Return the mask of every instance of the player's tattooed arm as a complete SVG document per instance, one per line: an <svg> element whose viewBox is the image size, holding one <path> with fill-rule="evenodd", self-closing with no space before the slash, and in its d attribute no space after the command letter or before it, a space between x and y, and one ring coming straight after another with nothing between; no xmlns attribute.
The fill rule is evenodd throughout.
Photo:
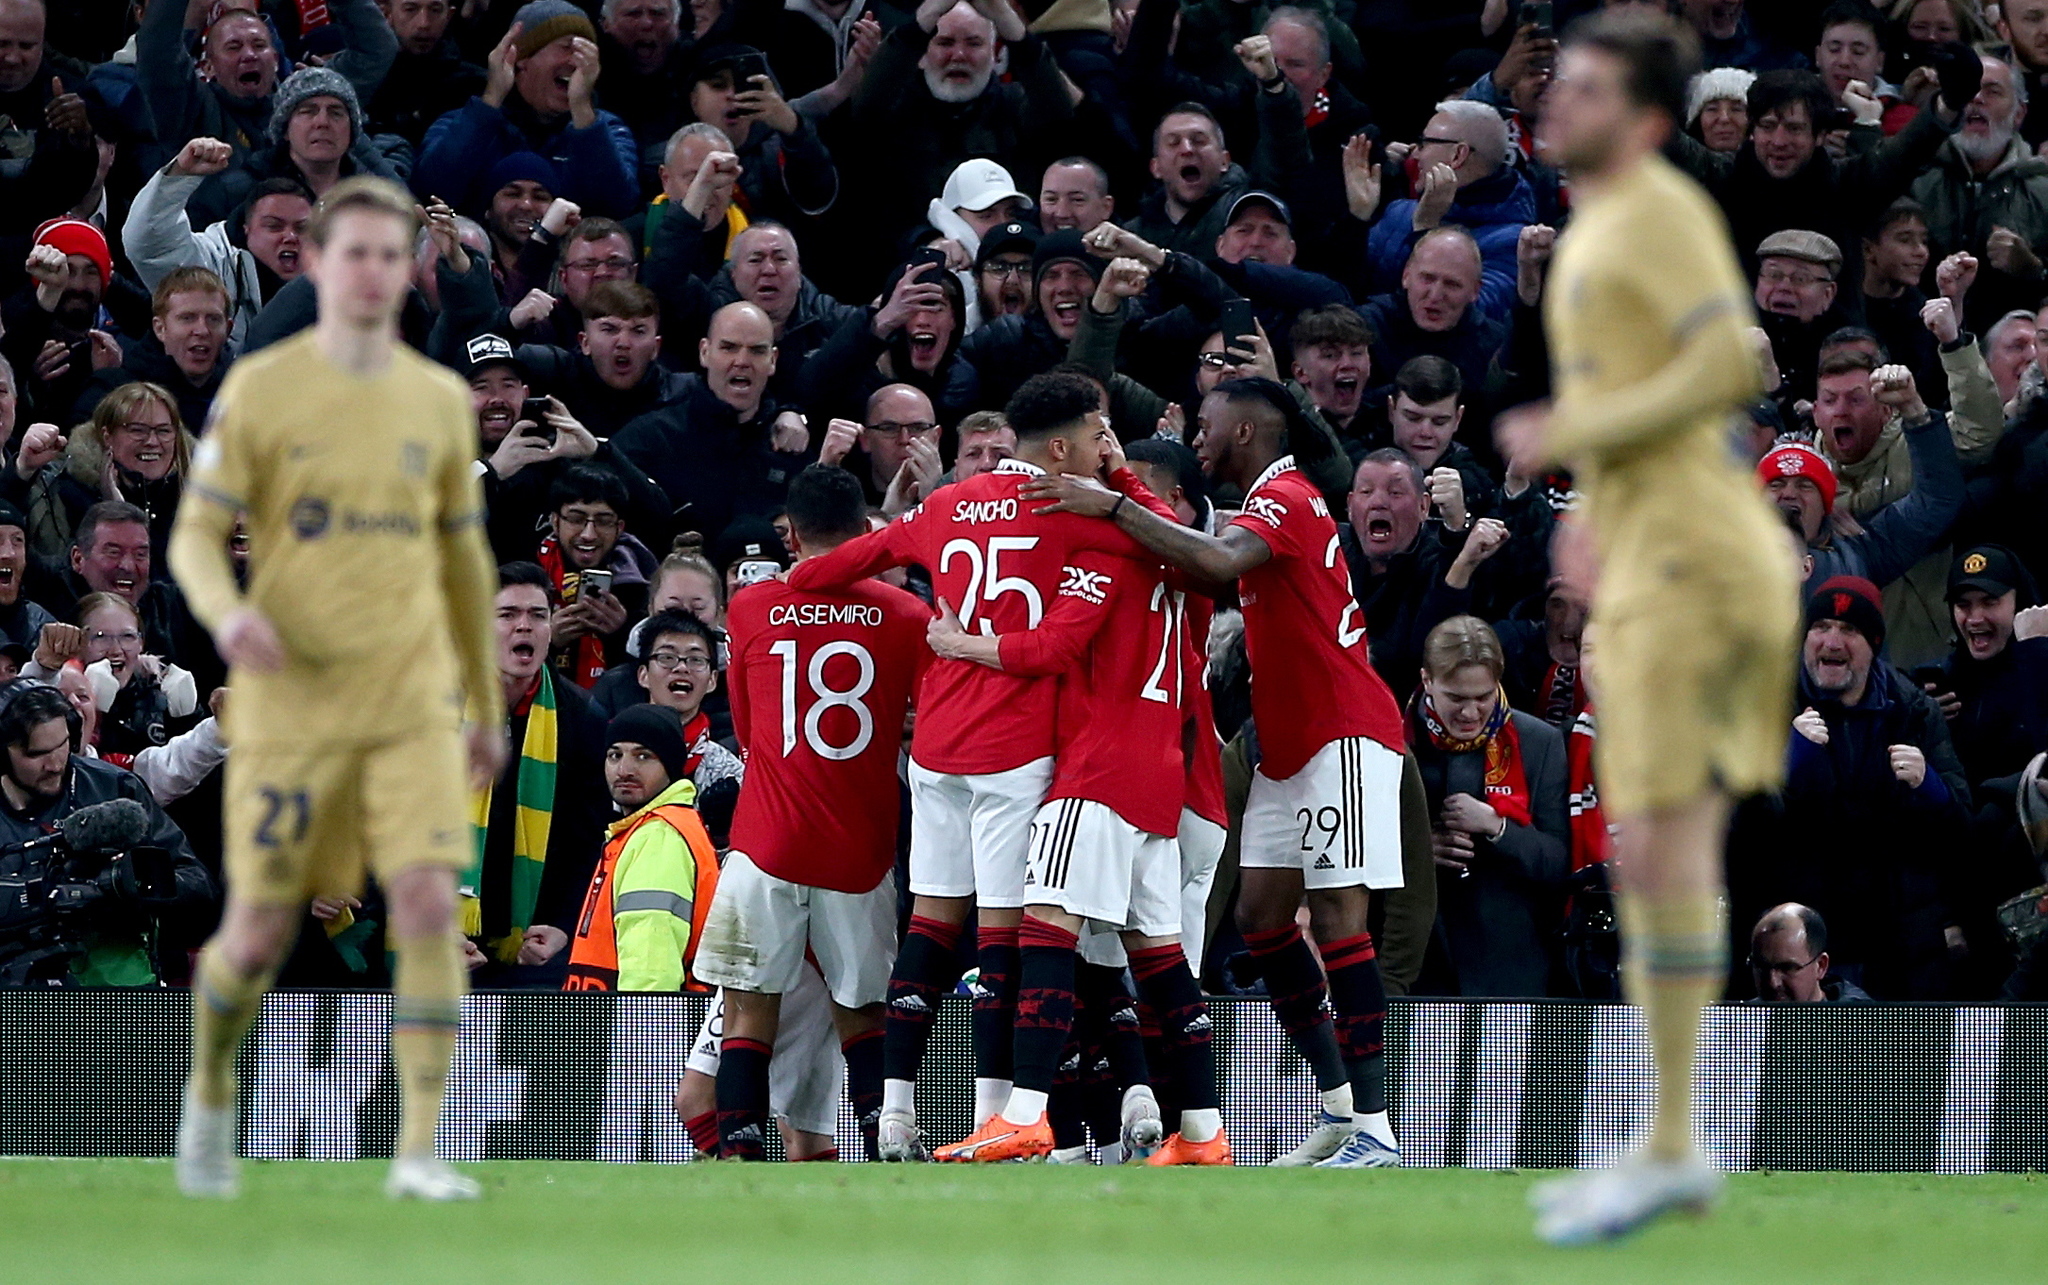
<svg viewBox="0 0 2048 1285"><path fill-rule="evenodd" d="M1166 518L1091 479L1060 475L1047 475L1033 479L1021 490L1026 499L1054 501L1037 512L1070 512L1093 517L1112 518L1122 530L1166 563L1211 581L1227 582L1268 561L1273 550L1258 535L1240 526L1226 527L1220 535L1214 537Z"/></svg>

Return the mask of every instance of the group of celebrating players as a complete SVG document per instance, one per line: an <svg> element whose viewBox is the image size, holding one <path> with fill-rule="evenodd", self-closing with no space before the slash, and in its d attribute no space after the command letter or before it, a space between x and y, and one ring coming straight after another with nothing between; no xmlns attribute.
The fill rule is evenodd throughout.
<svg viewBox="0 0 2048 1285"><path fill-rule="evenodd" d="M805 470L788 495L797 566L733 598L729 690L749 769L695 955L698 979L727 988L713 1141L722 1155L761 1157L784 994L798 995L815 959L877 1157L923 1157L914 1084L971 904L977 913L976 1129L934 1159L1081 1159L1080 1136L1053 1101L1076 1036L1121 1091L1102 1148L1155 1165L1228 1165L1207 1016L1191 969L1223 816L1204 674L1209 592L1236 582L1260 753L1244 811L1237 916L1279 1021L1317 1079L1321 1114L1284 1163L1373 1168L1399 1163L1385 1103L1382 988L1367 927L1369 889L1399 886L1403 720L1369 661L1364 627L1326 500L1295 464L1317 439L1286 387L1256 378L1222 383L1202 400L1193 442L1203 474L1244 498L1219 529L1157 454L1119 455L1096 384L1055 372L1027 380L1007 407L1017 458L937 492L900 521L869 534L859 482L829 467ZM434 1156L434 1137L466 981L454 916L468 788L494 781L506 754L471 411L459 380L396 341L417 211L395 185L353 177L327 192L306 231L305 271L319 293L315 328L237 363L222 387L171 545L173 570L237 676L228 718L226 912L194 975L194 1060L178 1136L178 1182L191 1195L235 1194L235 1057L311 891L375 871L388 893L395 960L393 1044L404 1104L389 1193L438 1200L476 1197L478 1184ZM1731 417L1758 388L1742 276L1712 203L1656 153L1682 118L1694 42L1666 18L1604 14L1566 40L1543 142L1574 178L1575 230L1559 247L1547 318L1558 374L1556 402L1504 415L1496 434L1516 467L1572 466L1600 567L1592 614L1602 630L1601 792L1610 802L1632 983L1662 1075L1645 1146L1617 1168L1539 1188L1539 1234L1561 1244L1617 1237L1672 1209L1706 1207L1722 1183L1692 1139L1690 1095L1700 1012L1724 975L1718 857L1732 799L1781 780L1796 577L1774 515L1726 448ZM898 745L914 692L909 928L891 970ZM869 576L914 562L932 575L938 612ZM252 573L238 584L227 541L238 516L247 519ZM1305 901L1317 951L1296 926Z"/></svg>
<svg viewBox="0 0 2048 1285"><path fill-rule="evenodd" d="M788 511L798 563L785 579L744 588L732 601L729 688L749 768L694 971L726 991L716 1119L720 1155L761 1158L780 996L800 987L807 944L831 997L856 1105L880 1159L1085 1161L1079 1115L1053 1103L1062 1065L1101 1062L1117 1092L1116 1112L1095 1139L1111 1157L1155 1164L1228 1164L1207 1015L1195 979L1207 890L1222 848L1224 815L1216 737L1204 682L1211 594L1234 581L1243 607L1262 757L1245 812L1240 916L1282 1023L1317 1076L1323 1110L1307 1140L1280 1163L1372 1168L1399 1163L1384 1101L1383 994L1366 925L1368 887L1399 886L1400 719L1392 696L1371 668L1335 525L1320 491L1296 469L1290 444L1313 440L1290 393L1267 380L1223 384L1203 402L1196 448L1204 473L1246 495L1241 513L1214 534L1164 451L1138 446L1124 459L1090 381L1058 372L1030 379L1007 406L1018 454L992 472L943 488L901 520L869 535L859 484L837 469L811 468L792 483ZM966 1139L928 1152L917 1123L914 1085L971 907L978 920L974 1016L976 1127ZM914 691L909 929L892 973L897 738ZM939 610L867 577L913 563L930 570ZM1295 922L1305 894L1323 955L1320 967Z"/></svg>

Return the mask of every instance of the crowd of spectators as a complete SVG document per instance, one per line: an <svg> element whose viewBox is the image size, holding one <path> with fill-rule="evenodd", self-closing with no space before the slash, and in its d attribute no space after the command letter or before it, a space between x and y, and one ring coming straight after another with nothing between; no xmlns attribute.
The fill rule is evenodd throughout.
<svg viewBox="0 0 2048 1285"><path fill-rule="evenodd" d="M1093 379L1122 441L1145 440L1191 513L1229 507L1183 450L1205 392L1244 374L1285 380L1322 435L1297 454L1330 500L1377 667L1411 714L1410 882L1376 911L1388 990L1418 995L1615 997L1615 940L1595 772L1598 674L1584 591L1551 567L1575 502L1569 475L1517 476L1492 449L1492 417L1548 391L1541 311L1551 247L1571 227L1571 184L1535 143L1563 25L1594 7L1668 8L1696 29L1707 59L1668 155L1719 201L1756 294L1755 354L1771 390L1731 432L1805 563L1808 625L1800 666L1784 791L1743 805L1729 841L1730 997L1799 1000L2036 998L2044 981L2000 924L2038 913L2048 737L2048 307L2048 0L1771 0L1050 0L329 0L0 0L0 674L47 679L66 699L0 701L0 840L33 837L82 799L133 795L161 813L178 878L146 915L112 914L81 951L7 971L23 933L0 924L0 981L178 982L217 905L221 664L166 572L163 546L214 395L232 362L313 322L300 240L315 202L343 176L374 173L408 184L423 209L404 338L469 381L499 594L500 661L516 755L477 813L479 867L464 889L477 985L561 986L566 929L618 809L603 774L606 720L641 702L675 711L703 819L719 839L743 774L720 682L724 605L734 588L788 565L782 495L807 463L850 470L882 523L1010 453L1004 403L1027 377L1059 367ZM316 899L283 984L378 985L381 911L374 892ZM1234 798L1257 757L1241 644L1226 610L1214 634L1210 675ZM1256 987L1221 907L1236 883L1230 854L1213 890L1209 990Z"/></svg>

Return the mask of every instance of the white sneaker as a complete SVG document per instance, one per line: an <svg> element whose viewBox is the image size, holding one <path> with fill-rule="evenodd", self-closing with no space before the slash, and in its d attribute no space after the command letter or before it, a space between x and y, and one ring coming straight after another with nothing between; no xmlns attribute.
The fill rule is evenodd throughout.
<svg viewBox="0 0 2048 1285"><path fill-rule="evenodd" d="M483 1194L480 1184L456 1171L451 1165L432 1156L407 1156L394 1158L385 1185L385 1194L392 1199L416 1199L432 1201L476 1200Z"/></svg>
<svg viewBox="0 0 2048 1285"><path fill-rule="evenodd" d="M1401 1161L1398 1145L1392 1146L1360 1126L1333 1155L1317 1163L1316 1167L1340 1169L1364 1169L1398 1167Z"/></svg>
<svg viewBox="0 0 2048 1285"><path fill-rule="evenodd" d="M1165 1133L1156 1098L1150 1086L1141 1084L1128 1087L1122 1098L1120 1140L1124 1158L1141 1160L1155 1153L1162 1144Z"/></svg>
<svg viewBox="0 0 2048 1285"><path fill-rule="evenodd" d="M1292 1150L1270 1162L1271 1167L1304 1167L1317 1164L1334 1156L1361 1129L1350 1115L1339 1115L1320 1109L1316 1126L1304 1141Z"/></svg>
<svg viewBox="0 0 2048 1285"><path fill-rule="evenodd" d="M1584 1245L1625 1236L1670 1210L1706 1213L1724 1186L1724 1177L1696 1153L1681 1162L1654 1161L1638 1153L1615 1167L1545 1183L1531 1191L1530 1203L1537 1212L1536 1231L1541 1239L1559 1246Z"/></svg>
<svg viewBox="0 0 2048 1285"><path fill-rule="evenodd" d="M1046 1156L1046 1163L1061 1165L1088 1165L1093 1163L1089 1157L1086 1145L1071 1148L1055 1149Z"/></svg>
<svg viewBox="0 0 2048 1285"><path fill-rule="evenodd" d="M884 1110L877 1121L877 1149L880 1160L886 1162L927 1162L932 1158L929 1149L922 1141L922 1134L912 1113L905 1111L892 1111Z"/></svg>
<svg viewBox="0 0 2048 1285"><path fill-rule="evenodd" d="M239 1194L239 1178L236 1154L237 1113L234 1107L216 1108L201 1104L188 1086L184 1097L176 1144L176 1179L181 1192L190 1198L231 1199Z"/></svg>

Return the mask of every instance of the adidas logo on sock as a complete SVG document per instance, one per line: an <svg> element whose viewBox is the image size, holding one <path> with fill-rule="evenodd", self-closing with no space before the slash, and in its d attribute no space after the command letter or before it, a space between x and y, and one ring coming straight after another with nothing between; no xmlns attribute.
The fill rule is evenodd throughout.
<svg viewBox="0 0 2048 1285"><path fill-rule="evenodd" d="M889 1003L890 1007L907 1012L918 1013L927 1013L931 1011L931 1007L921 994L911 993L900 996Z"/></svg>
<svg viewBox="0 0 2048 1285"><path fill-rule="evenodd" d="M728 1144L749 1143L760 1144L763 1140L763 1133L760 1126L750 1124L727 1136L725 1140Z"/></svg>
<svg viewBox="0 0 2048 1285"><path fill-rule="evenodd" d="M1069 1056L1060 1064L1059 1071L1063 1073L1072 1073L1079 1071L1080 1061L1080 1056L1078 1052Z"/></svg>
<svg viewBox="0 0 2048 1285"><path fill-rule="evenodd" d="M1328 856L1319 856L1313 867L1318 870L1330 870L1335 868L1334 864Z"/></svg>
<svg viewBox="0 0 2048 1285"><path fill-rule="evenodd" d="M1113 1025L1137 1025L1138 1019L1134 1007L1126 1006L1113 1013L1110 1020Z"/></svg>
<svg viewBox="0 0 2048 1285"><path fill-rule="evenodd" d="M995 998L995 993L977 980L969 984L969 992L971 997L977 1000L991 999Z"/></svg>
<svg viewBox="0 0 2048 1285"><path fill-rule="evenodd" d="M1187 1023L1184 1030L1187 1035L1207 1034L1212 1031L1212 1024L1209 1016L1203 1012Z"/></svg>

